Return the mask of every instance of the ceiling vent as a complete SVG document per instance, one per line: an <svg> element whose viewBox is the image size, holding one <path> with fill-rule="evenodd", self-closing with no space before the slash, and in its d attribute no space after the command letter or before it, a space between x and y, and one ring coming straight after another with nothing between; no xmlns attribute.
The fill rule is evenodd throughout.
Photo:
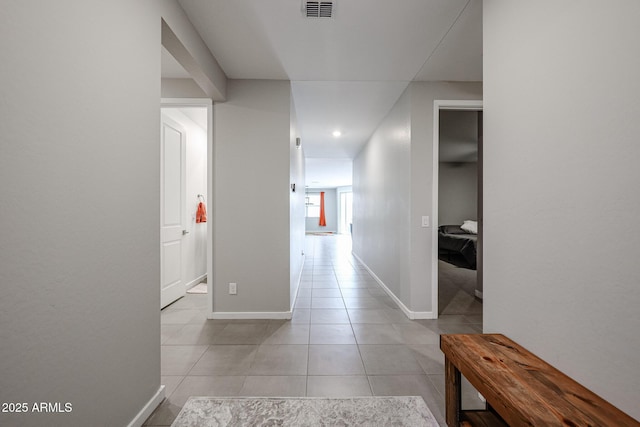
<svg viewBox="0 0 640 427"><path fill-rule="evenodd" d="M303 12L307 18L333 18L333 11L334 1L303 1Z"/></svg>

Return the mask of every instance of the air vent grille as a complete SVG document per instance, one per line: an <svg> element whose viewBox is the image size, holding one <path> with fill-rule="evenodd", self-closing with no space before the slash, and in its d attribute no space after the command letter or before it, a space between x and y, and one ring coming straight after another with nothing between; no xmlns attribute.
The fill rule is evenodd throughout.
<svg viewBox="0 0 640 427"><path fill-rule="evenodd" d="M306 18L331 18L333 15L333 1L306 1L304 4L304 10Z"/></svg>

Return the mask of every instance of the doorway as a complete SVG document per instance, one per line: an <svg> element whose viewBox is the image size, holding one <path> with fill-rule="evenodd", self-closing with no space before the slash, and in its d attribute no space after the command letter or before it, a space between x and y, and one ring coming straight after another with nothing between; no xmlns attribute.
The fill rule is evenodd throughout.
<svg viewBox="0 0 640 427"><path fill-rule="evenodd" d="M482 211L482 101L434 101L433 214L432 298L435 317L446 314L482 315Z"/></svg>
<svg viewBox="0 0 640 427"><path fill-rule="evenodd" d="M347 190L342 190L338 189L339 199L339 223L338 232L341 234L346 234L351 235L352 230L353 214L352 206L353 204L353 194L351 189Z"/></svg>
<svg viewBox="0 0 640 427"><path fill-rule="evenodd" d="M161 108L163 131L167 123L171 123L173 129L180 129L184 136L184 145L182 157L184 168L180 185L183 193L180 201L176 203L177 184L165 183L167 179L177 179L175 171L167 174L165 169L174 167L168 161L164 146L162 153L162 179L161 232L163 243L161 250L161 308L184 296L189 290L195 287L207 289L208 310L212 311L213 304L212 293L212 279L213 263L212 259L213 237L212 214L211 210L212 192L211 180L213 163L212 158L212 102L208 99L162 99ZM174 241L169 242L165 241L165 211L169 208L167 197L178 207L173 208L173 212L182 211L179 221L179 235L174 234ZM164 251L166 243L172 244L170 251ZM167 293L165 288L171 285L174 289Z"/></svg>

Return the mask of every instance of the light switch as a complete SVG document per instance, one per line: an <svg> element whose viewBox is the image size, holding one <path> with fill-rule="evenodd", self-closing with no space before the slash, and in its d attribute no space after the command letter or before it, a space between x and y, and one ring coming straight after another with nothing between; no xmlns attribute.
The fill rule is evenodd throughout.
<svg viewBox="0 0 640 427"><path fill-rule="evenodd" d="M422 227L429 227L429 216L422 216Z"/></svg>

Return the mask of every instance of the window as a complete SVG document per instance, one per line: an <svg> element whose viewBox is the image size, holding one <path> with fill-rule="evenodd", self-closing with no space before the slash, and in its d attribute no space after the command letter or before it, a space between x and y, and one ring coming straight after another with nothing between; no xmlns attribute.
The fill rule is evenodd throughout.
<svg viewBox="0 0 640 427"><path fill-rule="evenodd" d="M306 213L306 217L311 218L320 218L320 193L306 193L305 202Z"/></svg>

